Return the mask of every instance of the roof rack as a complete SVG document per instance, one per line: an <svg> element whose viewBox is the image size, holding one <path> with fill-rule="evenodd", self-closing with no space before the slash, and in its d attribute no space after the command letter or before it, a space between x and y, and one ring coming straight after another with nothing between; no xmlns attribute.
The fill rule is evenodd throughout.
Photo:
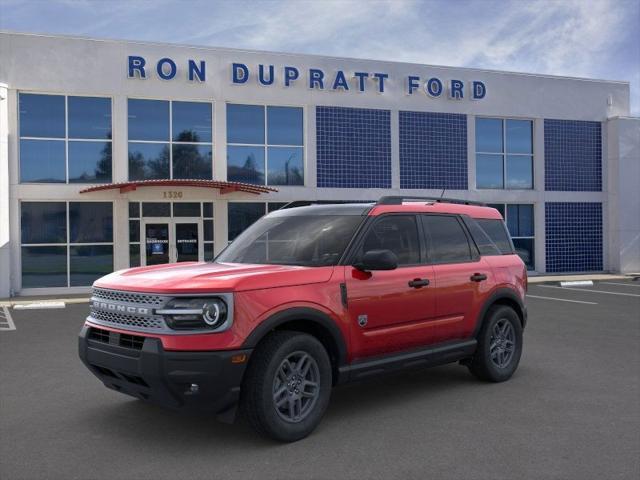
<svg viewBox="0 0 640 480"><path fill-rule="evenodd" d="M451 198L432 197L412 196L385 196L378 199L377 205L401 205L403 201L420 200L425 200L436 203L446 203L481 206L486 206L486 203L483 202Z"/></svg>
<svg viewBox="0 0 640 480"><path fill-rule="evenodd" d="M296 201L292 201L284 205L279 209L285 209L305 206L316 205L346 204L361 203L366 203L375 204L375 201L365 201L343 200L300 200Z"/></svg>

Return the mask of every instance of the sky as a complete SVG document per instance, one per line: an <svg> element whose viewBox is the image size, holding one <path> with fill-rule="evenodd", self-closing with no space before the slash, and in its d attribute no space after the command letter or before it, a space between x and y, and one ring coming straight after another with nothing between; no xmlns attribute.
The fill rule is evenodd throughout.
<svg viewBox="0 0 640 480"><path fill-rule="evenodd" d="M627 81L631 82L631 115L640 116L640 0L314 0L154 0L0 0L0 30L59 34L237 48L409 62Z"/></svg>

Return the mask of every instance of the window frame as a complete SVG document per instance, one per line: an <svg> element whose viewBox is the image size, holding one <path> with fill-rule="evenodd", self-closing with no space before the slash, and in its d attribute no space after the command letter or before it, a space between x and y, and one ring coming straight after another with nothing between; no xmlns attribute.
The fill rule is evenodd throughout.
<svg viewBox="0 0 640 480"><path fill-rule="evenodd" d="M427 261L427 265L437 266L438 265L450 265L474 263L478 262L481 258L481 255L471 233L468 229L461 215L457 214L435 213L419 213L420 221L426 247ZM447 261L441 262L437 262L433 261L431 246L432 240L426 224L426 217L437 217L452 217L456 219L466 237L469 248L470 255L470 259L466 261L461 261L451 262Z"/></svg>
<svg viewBox="0 0 640 480"><path fill-rule="evenodd" d="M307 151L308 135L305 126L307 122L307 109L305 105L258 103L249 103L231 102L229 101L225 103L225 110L231 105L252 106L263 107L264 123L264 143L257 143L253 144L247 143L237 143L228 141L228 131L227 129L226 148L227 153L225 163L228 176L228 147L251 147L262 148L264 152L264 183L258 185L271 185L281 187L303 187L307 186ZM270 144L268 137L268 107L298 108L302 110L302 145L278 144ZM302 151L302 164L303 170L302 175L303 183L300 185L272 184L268 183L269 161L269 147L282 148L300 148ZM225 124L227 117L225 114Z"/></svg>
<svg viewBox="0 0 640 480"><path fill-rule="evenodd" d="M22 287L22 277L23 273L22 266L22 247L64 247L66 251L66 285L57 287L27 287L27 289L52 288L78 288L91 287L91 285L79 286L71 286L71 247L84 246L112 246L112 268L115 268L115 239L117 235L117 223L115 220L115 201L103 200L29 200L21 199L19 202L19 231L22 232L22 205L25 203L64 203L65 207L66 237L64 242L56 243L22 243L22 234L19 242L20 251L19 268L21 289ZM70 218L69 211L70 203L106 203L111 204L112 212L112 242L75 242L71 243Z"/></svg>
<svg viewBox="0 0 640 480"><path fill-rule="evenodd" d="M493 116L479 115L474 117L474 132L475 172L476 176L475 183L476 190L516 190L528 191L536 189L534 159L535 161L535 119L528 117L501 117ZM477 119L501 120L502 130L502 147L501 152L489 152L477 150ZM478 155L493 155L502 157L502 188L498 188L482 187L478 186L478 174L477 161ZM507 152L507 120L522 121L529 121L531 124L531 153L511 153ZM531 160L531 188L515 188L507 186L507 156L529 157Z"/></svg>
<svg viewBox="0 0 640 480"><path fill-rule="evenodd" d="M98 94L72 95L64 93L47 92L43 92L27 90L18 90L17 95L17 123L18 177L18 183L24 185L61 185L104 184L113 183L114 165L114 117L113 113L114 109L114 99L112 95ZM20 94L31 95L39 95L58 96L64 98L64 136L60 138L56 137L44 137L22 136L20 130ZM65 168L64 174L65 178L64 182L22 182L21 145L21 140L50 141L64 142ZM110 105L111 127L111 138L98 139L92 138L75 138L69 136L69 114L68 101L69 97L94 98L105 98L109 99ZM91 181L85 182L69 182L69 141L74 142L82 142L95 143L99 142L111 144L111 179L106 182Z"/></svg>
<svg viewBox="0 0 640 480"><path fill-rule="evenodd" d="M185 99L171 99L153 98L137 96L126 96L126 128L127 134L126 138L127 156L127 177L128 181L132 181L130 176L129 153L129 146L131 143L163 145L168 145L169 155L169 173L168 180L174 179L173 162L173 145L186 145L211 146L211 177L205 180L214 180L216 175L215 162L215 101L211 100ZM169 129L167 141L159 140L133 140L129 138L129 100L139 100L168 102L169 106ZM211 109L211 142L185 142L173 140L173 102L184 103L196 103L209 104Z"/></svg>

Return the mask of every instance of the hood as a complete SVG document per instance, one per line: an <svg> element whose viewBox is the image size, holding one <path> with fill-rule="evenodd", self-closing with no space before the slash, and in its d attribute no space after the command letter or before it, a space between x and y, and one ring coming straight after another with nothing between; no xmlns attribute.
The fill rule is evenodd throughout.
<svg viewBox="0 0 640 480"><path fill-rule="evenodd" d="M140 267L117 271L99 279L93 285L97 287L118 290L157 293L179 294L241 291L301 285L325 282L329 280L333 271L333 267L309 267L278 265L237 264L225 263L202 263L190 262Z"/></svg>

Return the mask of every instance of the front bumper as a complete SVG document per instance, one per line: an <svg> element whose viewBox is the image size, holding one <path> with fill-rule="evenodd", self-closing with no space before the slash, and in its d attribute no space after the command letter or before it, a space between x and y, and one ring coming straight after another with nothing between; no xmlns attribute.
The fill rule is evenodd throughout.
<svg viewBox="0 0 640 480"><path fill-rule="evenodd" d="M239 398L241 381L252 350L239 350L200 352L181 352L164 350L161 341L157 338L129 335L85 325L79 335L79 355L84 364L109 388L137 398L171 408L191 407L208 411L232 418Z"/></svg>

